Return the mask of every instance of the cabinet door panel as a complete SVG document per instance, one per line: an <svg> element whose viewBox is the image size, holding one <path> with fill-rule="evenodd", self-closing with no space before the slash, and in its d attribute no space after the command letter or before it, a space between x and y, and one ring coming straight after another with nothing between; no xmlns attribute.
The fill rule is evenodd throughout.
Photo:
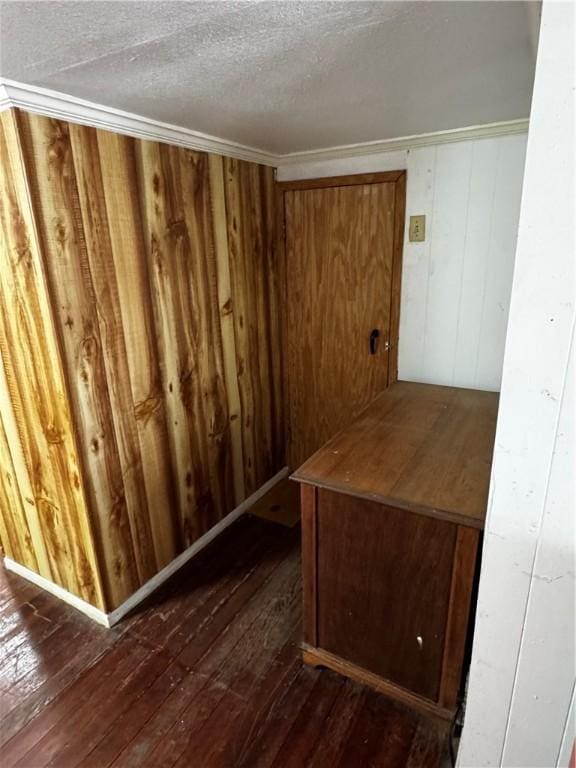
<svg viewBox="0 0 576 768"><path fill-rule="evenodd" d="M438 698L456 533L456 526L450 523L321 489L318 506L318 646L412 691L433 700Z"/></svg>

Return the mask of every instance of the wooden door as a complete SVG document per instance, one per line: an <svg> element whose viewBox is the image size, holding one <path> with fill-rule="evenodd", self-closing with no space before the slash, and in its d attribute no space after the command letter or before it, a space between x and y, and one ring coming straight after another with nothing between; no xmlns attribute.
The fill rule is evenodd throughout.
<svg viewBox="0 0 576 768"><path fill-rule="evenodd" d="M401 256L405 194L405 172L397 172L283 184L285 227L287 315L286 331L288 356L287 375L289 462L294 469L352 419L380 392L396 379Z"/></svg>

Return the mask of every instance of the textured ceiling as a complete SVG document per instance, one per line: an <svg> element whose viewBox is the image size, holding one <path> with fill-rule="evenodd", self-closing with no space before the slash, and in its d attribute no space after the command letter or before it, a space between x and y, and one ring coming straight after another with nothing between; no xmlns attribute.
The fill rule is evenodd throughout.
<svg viewBox="0 0 576 768"><path fill-rule="evenodd" d="M313 149L528 117L534 72L534 28L539 4L519 2L302 2L294 1L145 2L53 2L0 2L0 76L41 86L276 153Z"/></svg>

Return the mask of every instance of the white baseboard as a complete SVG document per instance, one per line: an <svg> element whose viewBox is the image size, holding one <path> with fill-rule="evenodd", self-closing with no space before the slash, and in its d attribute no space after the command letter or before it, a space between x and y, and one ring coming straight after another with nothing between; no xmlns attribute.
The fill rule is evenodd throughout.
<svg viewBox="0 0 576 768"><path fill-rule="evenodd" d="M275 485L288 475L288 467L285 467L275 475L194 543L143 585L132 595L118 607L108 615L109 626L113 626L158 588L162 584L181 568L195 555L204 548L252 506Z"/></svg>
<svg viewBox="0 0 576 768"><path fill-rule="evenodd" d="M106 627L110 626L108 618L108 614L93 606L67 590L51 581L45 578L8 557L4 557L4 566L6 570L11 571L42 588L44 590L64 601L83 613L96 622Z"/></svg>
<svg viewBox="0 0 576 768"><path fill-rule="evenodd" d="M244 513L251 507L276 484L288 476L288 466L284 468L252 494L206 533L149 580L112 612L106 613L96 608L75 595L9 558L4 558L5 568L19 575L69 604L96 622L108 628L113 626L149 596Z"/></svg>

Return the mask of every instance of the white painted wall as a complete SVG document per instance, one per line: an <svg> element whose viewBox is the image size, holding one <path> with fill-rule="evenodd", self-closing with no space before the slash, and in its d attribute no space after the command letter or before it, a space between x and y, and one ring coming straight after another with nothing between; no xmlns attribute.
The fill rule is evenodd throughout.
<svg viewBox="0 0 576 768"><path fill-rule="evenodd" d="M408 154L407 225L410 215L423 213L427 216L428 235L425 243L409 243L407 229L405 235L399 357L399 374L402 379L499 391L515 251L526 142L526 136L509 136L416 149Z"/></svg>
<svg viewBox="0 0 576 768"><path fill-rule="evenodd" d="M459 760L460 768L487 766L521 766L525 768L550 768L567 765L574 738L575 622L575 411L574 334L576 294L574 173L576 85L574 65L575 5L544 0L512 295L482 568L466 718Z"/></svg>
<svg viewBox="0 0 576 768"><path fill-rule="evenodd" d="M514 259L526 143L525 133L426 146L414 149L338 159L305 162L279 167L278 180L404 169L408 171L406 226L403 264L399 359L399 377L405 380L499 390ZM425 213L427 231L425 243L410 243L408 237L409 216Z"/></svg>

